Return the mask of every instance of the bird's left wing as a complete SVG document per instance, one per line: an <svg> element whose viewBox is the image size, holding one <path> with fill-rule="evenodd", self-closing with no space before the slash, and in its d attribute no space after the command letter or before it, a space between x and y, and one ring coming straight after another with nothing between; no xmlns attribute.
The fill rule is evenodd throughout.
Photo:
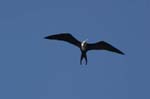
<svg viewBox="0 0 150 99"><path fill-rule="evenodd" d="M91 44L87 44L87 50L105 50L114 52L120 54L124 55L125 54L118 49L107 43L103 41L102 41L95 43Z"/></svg>
<svg viewBox="0 0 150 99"><path fill-rule="evenodd" d="M60 40L65 41L74 45L80 48L81 42L79 41L70 34L68 33L62 33L60 34L52 35L45 37L45 39L58 40Z"/></svg>

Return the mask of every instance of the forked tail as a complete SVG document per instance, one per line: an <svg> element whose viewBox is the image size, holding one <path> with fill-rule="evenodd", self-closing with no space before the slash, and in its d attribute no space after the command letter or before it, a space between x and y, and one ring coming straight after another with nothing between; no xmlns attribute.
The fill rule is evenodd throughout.
<svg viewBox="0 0 150 99"><path fill-rule="evenodd" d="M82 52L80 60L80 65L82 65L83 58L84 59L85 59L86 64L84 65L87 65L87 61L88 63L86 52Z"/></svg>

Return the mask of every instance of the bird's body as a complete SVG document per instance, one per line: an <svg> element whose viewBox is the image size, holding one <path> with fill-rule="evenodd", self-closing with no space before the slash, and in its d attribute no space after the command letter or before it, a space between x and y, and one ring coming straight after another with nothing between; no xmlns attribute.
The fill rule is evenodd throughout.
<svg viewBox="0 0 150 99"><path fill-rule="evenodd" d="M82 64L82 60L85 59L87 65L87 54L86 56L87 51L92 50L106 50L114 52L120 54L124 55L125 54L111 45L103 41L98 42L96 43L90 44L86 42L87 40L81 42L74 38L71 34L67 33L62 33L60 34L52 35L45 37L45 39L58 40L67 41L67 42L72 44L78 47L79 49L80 47L81 53L80 64Z"/></svg>
<svg viewBox="0 0 150 99"><path fill-rule="evenodd" d="M87 48L87 44L86 40L82 42L81 45L80 49L81 51L81 55L80 64L82 64L82 61L84 57L87 65L87 54L86 56Z"/></svg>
<svg viewBox="0 0 150 99"><path fill-rule="evenodd" d="M81 45L81 50L84 51L86 50L87 43L86 40L82 42Z"/></svg>

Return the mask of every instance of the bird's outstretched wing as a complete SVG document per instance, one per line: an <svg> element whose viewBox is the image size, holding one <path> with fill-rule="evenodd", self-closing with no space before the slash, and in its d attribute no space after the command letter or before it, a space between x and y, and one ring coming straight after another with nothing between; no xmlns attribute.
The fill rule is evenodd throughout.
<svg viewBox="0 0 150 99"><path fill-rule="evenodd" d="M124 55L125 54L118 49L107 43L103 41L102 41L95 43L91 44L87 44L87 50L105 50L114 52L120 54Z"/></svg>
<svg viewBox="0 0 150 99"><path fill-rule="evenodd" d="M68 33L62 33L60 34L52 35L44 37L46 38L44 39L56 40L60 40L65 41L72 44L78 46L76 47L80 47L81 43L80 41L79 41L70 34Z"/></svg>

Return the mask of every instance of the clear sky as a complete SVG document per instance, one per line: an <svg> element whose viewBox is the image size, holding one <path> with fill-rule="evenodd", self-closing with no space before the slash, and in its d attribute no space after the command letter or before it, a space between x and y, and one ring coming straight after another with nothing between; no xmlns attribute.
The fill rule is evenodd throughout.
<svg viewBox="0 0 150 99"><path fill-rule="evenodd" d="M0 99L150 99L150 71L150 30L150 0L0 0ZM105 51L94 51L88 52L88 64L87 66L79 64L80 56L80 50L77 48L67 43L58 41L52 41L44 39L42 37L63 32L69 32L81 41L88 38L88 42L95 42L101 40L108 42L123 51L126 55L124 56Z"/></svg>

